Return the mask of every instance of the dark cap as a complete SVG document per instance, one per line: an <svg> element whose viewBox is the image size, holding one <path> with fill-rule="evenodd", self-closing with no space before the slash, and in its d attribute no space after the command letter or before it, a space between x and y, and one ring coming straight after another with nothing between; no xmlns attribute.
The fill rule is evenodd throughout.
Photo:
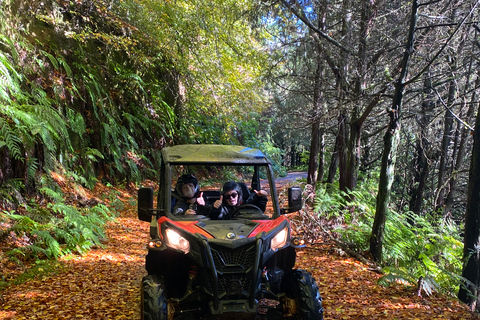
<svg viewBox="0 0 480 320"><path fill-rule="evenodd" d="M180 177L177 182L176 187L176 192L183 198L182 187L185 184L191 183L194 185L195 191L195 195L199 190L199 184L197 178L191 174L185 174L181 176Z"/></svg>

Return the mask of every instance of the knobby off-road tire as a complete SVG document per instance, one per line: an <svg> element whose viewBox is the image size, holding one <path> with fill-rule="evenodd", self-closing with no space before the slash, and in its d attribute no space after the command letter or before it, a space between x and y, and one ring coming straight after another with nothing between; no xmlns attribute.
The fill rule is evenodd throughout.
<svg viewBox="0 0 480 320"><path fill-rule="evenodd" d="M144 277L142 281L141 300L141 320L168 320L168 314L167 301L164 282L162 278L155 275L149 275Z"/></svg>
<svg viewBox="0 0 480 320"><path fill-rule="evenodd" d="M316 281L310 273L301 269L295 269L285 275L282 287L289 298L293 298L295 300L297 313L292 319L305 320L323 320L323 310L322 301Z"/></svg>

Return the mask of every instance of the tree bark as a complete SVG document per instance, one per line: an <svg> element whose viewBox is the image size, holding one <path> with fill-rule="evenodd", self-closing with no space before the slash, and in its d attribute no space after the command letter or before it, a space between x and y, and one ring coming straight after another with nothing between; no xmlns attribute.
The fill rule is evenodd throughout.
<svg viewBox="0 0 480 320"><path fill-rule="evenodd" d="M318 161L319 161L318 166L318 172L317 181L318 181L322 182L323 180L325 168L325 143L324 139L325 131L323 127L321 127L320 130L319 134L320 146Z"/></svg>
<svg viewBox="0 0 480 320"><path fill-rule="evenodd" d="M323 97L323 91L324 65L324 60L322 57L322 47L317 44L317 53L316 68L314 82L313 102L314 118L312 125L310 152L309 165L308 169L307 182L315 187L317 182L319 165L320 147L320 143L322 131L323 109L322 111Z"/></svg>
<svg viewBox="0 0 480 320"><path fill-rule="evenodd" d="M459 142L456 156L456 160L454 166L454 173L450 181L450 189L446 199L445 204L444 214L448 214L451 210L453 205L454 195L457 189L458 177L455 173L460 171L464 163L466 153L467 141L469 137L470 130L466 128L463 124L459 124L460 128L459 127L460 142ZM472 95L471 102L468 109L466 117L466 122L469 123L474 116L474 108L477 97L475 89ZM480 77L477 77L475 84L476 88L480 86Z"/></svg>
<svg viewBox="0 0 480 320"><path fill-rule="evenodd" d="M469 282L460 287L458 298L471 306L472 310L476 308L479 297L480 277L480 207L477 200L480 199L480 109L477 113L475 128L473 139L474 140L469 177L465 223L463 261L466 261L463 267L462 276Z"/></svg>
<svg viewBox="0 0 480 320"><path fill-rule="evenodd" d="M448 90L447 105L448 107L445 113L444 120L444 129L441 148L440 161L438 175L437 191L436 206L436 210L443 210L445 205L445 182L447 174L448 164L453 162L453 158L449 157L449 147L451 143L454 132L453 131L453 124L454 124L452 112L449 108L454 104L457 90L457 80L454 73L458 67L456 62L463 48L464 41L462 41L457 49L452 54L448 56L451 73L450 72L449 92ZM457 15L457 10L453 10L451 16L451 21L456 21Z"/></svg>
<svg viewBox="0 0 480 320"><path fill-rule="evenodd" d="M384 137L384 148L379 183L376 205L376 209L374 221L370 238L370 251L374 259L377 263L381 263L382 259L384 235L385 226L390 199L391 187L393 182L395 162L399 140L400 122L400 117L402 109L403 96L410 58L413 52L414 37L416 26L419 3L415 0L412 3L412 9L410 19L410 24L407 38L406 49L402 61L400 74L395 86L392 107L389 111L389 122L387 130Z"/></svg>
<svg viewBox="0 0 480 320"><path fill-rule="evenodd" d="M356 189L361 156L360 152L361 148L361 133L363 124L368 115L374 107L369 107L365 110L363 115L359 118L360 109L356 103L352 108L349 136L347 157L345 186L347 190L352 190ZM358 55L356 68L355 91L356 101L362 101L363 92L365 91L367 79L367 42L371 21L375 15L373 8L374 3L372 1L364 0L362 4L359 38Z"/></svg>
<svg viewBox="0 0 480 320"><path fill-rule="evenodd" d="M445 113L444 120L444 129L441 147L440 161L438 175L436 206L436 210L442 209L444 205L444 197L445 191L444 187L447 167L447 163L449 160L449 147L452 139L453 131L452 133L453 123L453 116L451 111L448 108ZM449 84L449 90L447 102L448 107L449 105L450 107L455 99L456 85L455 80L452 73L452 79Z"/></svg>
<svg viewBox="0 0 480 320"><path fill-rule="evenodd" d="M415 214L419 215L421 211L423 202L423 194L426 186L426 182L430 167L428 163L428 159L426 155L429 152L427 151L429 142L424 136L423 131L416 144L416 158L414 166L414 178L413 185L411 189L411 195L409 209Z"/></svg>
<svg viewBox="0 0 480 320"><path fill-rule="evenodd" d="M415 148L416 152L413 167L413 181L410 190L410 198L409 209L417 215L421 212L423 201L423 194L426 186L426 182L430 169L428 156L430 153L430 143L427 138L427 130L430 118L429 114L435 105L430 75L426 72L424 79L424 88L423 90L425 95L421 107L421 111L417 117L417 122L419 129L419 134L417 139Z"/></svg>
<svg viewBox="0 0 480 320"><path fill-rule="evenodd" d="M358 170L359 172L360 154L361 132L362 124L357 121L353 121L350 125L348 145L348 151L347 155L346 170L345 189L351 191L356 189L357 184Z"/></svg>
<svg viewBox="0 0 480 320"><path fill-rule="evenodd" d="M338 142L338 154L339 186L340 191L347 191L347 169L346 148L346 144L347 128L346 124L347 120L346 114L346 110L341 110L342 115L340 117L339 121Z"/></svg>
<svg viewBox="0 0 480 320"><path fill-rule="evenodd" d="M321 125L319 120L315 120L312 124L311 138L310 151L308 171L307 178L307 183L315 186L316 184L318 171L318 158L320 150L320 144L319 140L320 136L320 125Z"/></svg>
<svg viewBox="0 0 480 320"><path fill-rule="evenodd" d="M335 143L334 150L332 154L331 161L329 167L328 174L326 182L327 184L327 190L334 183L336 174L338 168L339 162L339 146L341 142L340 139L340 132L342 124L344 121L344 117L343 115L339 115L338 124L338 131L336 137Z"/></svg>

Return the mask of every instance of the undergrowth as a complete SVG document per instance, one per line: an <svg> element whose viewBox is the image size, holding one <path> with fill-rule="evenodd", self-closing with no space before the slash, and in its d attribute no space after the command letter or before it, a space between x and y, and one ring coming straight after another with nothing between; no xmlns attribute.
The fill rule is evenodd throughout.
<svg viewBox="0 0 480 320"><path fill-rule="evenodd" d="M383 264L382 269L384 273L379 282L383 285L399 283L416 287L419 293L424 292L430 294L435 291L455 295L462 279L460 275L462 268L463 242L460 236L462 227L453 221L434 214L417 215L411 212L397 212L390 209L385 228L385 237L383 247ZM314 203L314 210L318 217L332 224L332 230L347 247L361 254L367 253L369 249L369 240L374 219L376 198L375 182L367 182L359 184L357 190L346 193L339 191L337 186L330 186L329 191L323 184L317 187Z"/></svg>
<svg viewBox="0 0 480 320"><path fill-rule="evenodd" d="M0 287L4 287L11 281L18 281L43 272L47 272L55 266L58 258L72 253L77 254L83 254L95 246L102 246L102 241L105 237L104 228L107 222L113 220L115 216L114 211L102 203L97 203L89 207L77 207L65 202L66 197L61 190L50 187L45 187L41 189L45 201L39 201L35 199L28 200L15 210L4 210L0 212L0 239L6 249L0 256L0 264L6 264L22 266L25 272L14 280L11 276L3 273ZM112 202L115 209L117 200Z"/></svg>

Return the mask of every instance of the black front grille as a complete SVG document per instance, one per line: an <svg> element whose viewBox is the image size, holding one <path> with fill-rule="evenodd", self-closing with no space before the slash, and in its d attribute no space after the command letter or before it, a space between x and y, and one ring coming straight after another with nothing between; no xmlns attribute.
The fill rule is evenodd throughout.
<svg viewBox="0 0 480 320"><path fill-rule="evenodd" d="M216 269L220 271L224 270L227 266L242 266L244 269L248 269L253 266L255 259L255 243L247 245L233 249L219 246L213 247L212 245L211 249Z"/></svg>
<svg viewBox="0 0 480 320"><path fill-rule="evenodd" d="M252 284L253 273L252 271L255 266L255 258L256 250L255 243L251 243L234 249L218 246L212 246L211 250L215 267L217 271L218 283L218 289L219 297L229 297L245 295L249 294Z"/></svg>

